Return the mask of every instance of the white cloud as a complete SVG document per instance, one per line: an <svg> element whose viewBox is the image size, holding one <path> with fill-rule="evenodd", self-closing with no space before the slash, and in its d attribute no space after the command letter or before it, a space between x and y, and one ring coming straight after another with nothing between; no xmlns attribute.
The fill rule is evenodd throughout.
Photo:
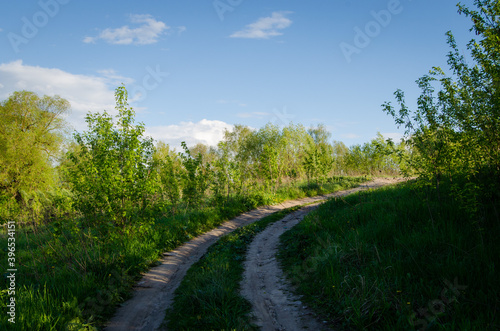
<svg viewBox="0 0 500 331"><path fill-rule="evenodd" d="M86 124L84 118L87 112L101 112L106 109L109 113L114 113L114 90L113 81L106 77L102 77L72 74L59 69L25 65L20 59L13 62L0 64L0 100L6 100L12 92L25 89L36 93L40 96L45 95L58 95L67 100L71 103L71 111L67 119L74 129L81 130L86 128Z"/></svg>
<svg viewBox="0 0 500 331"><path fill-rule="evenodd" d="M179 26L178 28L177 26L177 31L179 35L186 31L187 28L184 26Z"/></svg>
<svg viewBox="0 0 500 331"><path fill-rule="evenodd" d="M94 37L87 36L82 41L86 43L95 43L97 40L101 39L111 44L128 45L132 44L137 45L143 45L156 43L159 37L171 28L163 22L155 20L151 15L131 15L129 20L134 24L143 24L135 28L131 28L127 25L117 28L108 28L100 32L98 36Z"/></svg>
<svg viewBox="0 0 500 331"><path fill-rule="evenodd" d="M268 39L272 37L279 36L283 34L280 30L282 30L290 26L293 22L285 16L292 13L290 12L273 12L270 17L264 17L259 19L255 22L246 26L243 30L238 31L229 36L232 38L238 38L261 39Z"/></svg>
<svg viewBox="0 0 500 331"><path fill-rule="evenodd" d="M150 136L157 141L161 140L170 145L179 149L182 141L185 141L188 146L193 146L198 143L201 143L212 146L216 146L218 142L222 140L225 129L232 131L233 126L222 121L204 119L198 122L182 122L177 125L155 126L146 128L146 135Z"/></svg>

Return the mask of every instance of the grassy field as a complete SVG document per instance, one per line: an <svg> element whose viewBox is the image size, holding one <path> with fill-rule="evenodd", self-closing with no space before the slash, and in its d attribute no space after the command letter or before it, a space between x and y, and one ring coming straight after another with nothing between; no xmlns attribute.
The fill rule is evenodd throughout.
<svg viewBox="0 0 500 331"><path fill-rule="evenodd" d="M0 317L0 329L27 330L59 330L64 329L91 330L102 325L113 313L117 304L127 299L132 285L144 271L156 264L162 252L173 249L194 237L219 225L223 222L258 206L277 203L284 200L332 192L342 188L355 186L366 180L366 177L349 178L335 177L323 185L309 184L298 184L282 187L274 194L257 191L245 196L233 197L223 201L206 201L203 207L193 210L177 208L179 212L174 215L164 211L151 211L151 217L155 219L152 225L128 227L121 229L111 229L107 227L89 227L85 220L75 219L54 221L46 226L18 229L16 233L16 262L18 271L16 275L16 302L17 308L16 325L7 324L8 315L4 314ZM0 307L6 310L9 280L7 271L3 269L4 277L0 280L3 289L0 293ZM7 248L7 237L5 229L0 238L0 246ZM8 252L6 248L0 252L1 261L7 261Z"/></svg>
<svg viewBox="0 0 500 331"><path fill-rule="evenodd" d="M470 219L461 207L450 195L446 185L442 186L439 199L435 191L419 188L412 184L405 184L373 191L363 192L330 201L311 213L298 225L282 236L279 258L288 276L297 287L297 291L304 296L304 300L326 319L334 329L349 330L375 329L380 330L404 330L408 329L429 330L498 330L500 326L500 281L497 270L500 260L499 224L493 204L486 209L482 219Z"/></svg>

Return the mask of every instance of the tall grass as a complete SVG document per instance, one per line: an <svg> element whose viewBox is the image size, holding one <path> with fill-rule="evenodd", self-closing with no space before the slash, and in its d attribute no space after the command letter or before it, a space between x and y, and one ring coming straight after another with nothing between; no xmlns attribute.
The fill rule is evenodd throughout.
<svg viewBox="0 0 500 331"><path fill-rule="evenodd" d="M103 224L98 227L89 226L88 220L78 219L68 220L58 219L47 225L18 229L16 236L16 264L18 269L16 283L16 303L17 309L16 324L8 323L6 314L0 314L0 330L58 330L68 328L78 330L92 329L101 326L113 313L118 303L122 302L129 297L131 288L142 272L156 264L162 252L172 250L192 238L217 226L241 213L262 205L275 203L288 199L310 195L312 191L307 187L291 185L280 189L275 195L257 191L245 196L237 196L221 201L210 199L205 202L204 206L197 209L180 209L173 215L169 209L150 210L150 216L154 221L145 224L117 229ZM0 280L1 289L6 289L8 282L6 270L7 252L7 237L4 232L0 236L0 247L5 247L0 253L4 275ZM319 187L326 192L336 185L354 186L366 179L363 178L336 178L330 180L329 186ZM8 296L7 290L1 290L0 295L0 309L5 312Z"/></svg>
<svg viewBox="0 0 500 331"><path fill-rule="evenodd" d="M447 330L493 330L499 328L500 280L496 271L500 261L499 224L495 220L493 207L479 229L476 220L471 221L458 203L450 195L449 187L441 187L440 200L435 192L421 189L408 184L372 191L359 193L330 201L311 213L298 225L282 236L279 258L286 272L306 301L328 320L332 328L349 330L358 329L396 330L414 329Z"/></svg>

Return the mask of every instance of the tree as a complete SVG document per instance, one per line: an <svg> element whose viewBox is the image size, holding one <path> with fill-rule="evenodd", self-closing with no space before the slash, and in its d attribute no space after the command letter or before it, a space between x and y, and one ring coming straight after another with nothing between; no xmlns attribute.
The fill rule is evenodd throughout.
<svg viewBox="0 0 500 331"><path fill-rule="evenodd" d="M233 171L237 178L233 178L233 186L237 192L242 192L245 188L247 184L255 179L252 172L252 157L254 144L251 142L254 141L255 133L247 126L235 124L232 131L225 130L224 135L223 142L225 145L223 153L227 153L227 159L233 161Z"/></svg>
<svg viewBox="0 0 500 331"><path fill-rule="evenodd" d="M134 125L135 112L128 104L127 99L128 95L124 86L119 86L115 92L116 108L118 112L117 121L113 122L113 117L106 112L93 114L89 113L86 117L88 131L81 133L77 133L73 136L81 148L70 153L69 157L72 163L68 170L68 178L76 195L77 208L89 219L100 223L104 223L108 220L113 221L112 225L123 226L132 222L134 214L146 208L148 204L148 195L152 188L150 172L154 146L151 138L143 138L145 128L143 123Z"/></svg>
<svg viewBox="0 0 500 331"><path fill-rule="evenodd" d="M58 96L47 96L39 97L35 93L27 91L14 92L7 100L0 103L0 197L3 201L1 209L5 211L18 208L24 204L24 199L35 191L43 191L54 185L56 176L53 164L59 154L61 145L64 140L67 127L67 123L63 118L70 107L69 102Z"/></svg>
<svg viewBox="0 0 500 331"><path fill-rule="evenodd" d="M316 128L312 127L307 131L312 138L309 142L303 164L307 174L308 180L315 179L318 183L318 179L322 183L325 181L328 175L333 169L334 160L333 157L333 148L328 141L332 135L330 134L324 125L320 124Z"/></svg>
<svg viewBox="0 0 500 331"><path fill-rule="evenodd" d="M182 164L178 154L174 151L170 150L169 145L167 145L162 142L158 142L153 157L153 166L158 178L157 182L159 186L158 192L162 197L165 196L168 201L173 205L174 210L180 199L180 195L182 187L182 176L184 169L182 168Z"/></svg>
<svg viewBox="0 0 500 331"><path fill-rule="evenodd" d="M204 164L201 152L194 156L191 153L185 142L181 143L184 153L178 153L185 170L182 175L183 177L183 199L187 202L189 206L193 206L197 204L201 201L210 185L210 179L212 175L211 166L208 162Z"/></svg>
<svg viewBox="0 0 500 331"><path fill-rule="evenodd" d="M452 73L451 77L446 76L443 70L437 66L416 82L422 90L416 111L410 111L405 104L404 93L399 89L395 94L399 107L397 112L389 102L383 105L385 111L394 117L397 124L406 126L406 139L416 156L411 165L422 178L431 179L438 188L443 175L453 180L456 196L460 198L472 215L476 215L480 199L498 200L500 187L500 3L495 0L474 0L477 10L472 10L459 3L459 12L471 18L473 25L470 31L475 31L481 40L471 40L467 47L471 53L473 64L469 65L459 50L452 33L447 33L448 43L451 49L448 55L448 64ZM441 86L436 94L436 85Z"/></svg>

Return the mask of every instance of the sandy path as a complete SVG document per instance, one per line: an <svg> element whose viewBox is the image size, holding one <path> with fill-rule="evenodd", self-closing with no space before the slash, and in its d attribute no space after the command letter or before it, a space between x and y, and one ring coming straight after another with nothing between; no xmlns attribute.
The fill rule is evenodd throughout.
<svg viewBox="0 0 500 331"><path fill-rule="evenodd" d="M226 222L217 228L195 238L174 250L164 254L164 258L160 260L161 264L147 272L135 286L132 298L123 304L117 311L115 315L107 324L105 330L112 331L135 330L157 330L164 319L166 309L171 305L175 291L180 284L188 269L203 256L208 248L222 236L227 234L238 228L252 223L266 216L283 209L314 202L320 202L339 193L333 193L326 195L287 201L279 205L263 207L243 214L238 217ZM342 192L347 194L365 188L382 186L394 182L393 180L377 179L375 181L363 184L360 187Z"/></svg>
<svg viewBox="0 0 500 331"><path fill-rule="evenodd" d="M300 298L292 293L290 284L286 281L276 259L279 241L279 237L285 232L297 224L310 212L319 206L320 202L304 207L269 226L255 237L248 250L245 265L243 280L241 284L241 293L252 305L254 323L263 330L322 330L327 329L325 325L315 319L313 313L301 303ZM342 196L368 188L377 187L395 182L391 180L383 180L379 179L357 188L332 194L331 196Z"/></svg>

